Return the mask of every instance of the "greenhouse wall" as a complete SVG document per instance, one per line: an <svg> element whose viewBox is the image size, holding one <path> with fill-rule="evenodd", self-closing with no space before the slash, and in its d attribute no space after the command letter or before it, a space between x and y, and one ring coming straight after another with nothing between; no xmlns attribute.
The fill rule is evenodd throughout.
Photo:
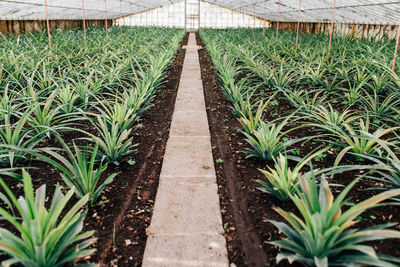
<svg viewBox="0 0 400 267"><path fill-rule="evenodd" d="M342 23L335 23L335 34L339 34L351 36L353 38L361 38L359 39L370 37L374 38L378 40L385 36L390 39L394 39L396 37L398 26L394 25L384 25L364 24ZM301 22L300 25L300 32L311 34L329 34L330 30L331 24L330 22L323 23ZM297 31L297 22L279 22L279 29L286 30ZM277 27L277 22L275 21L270 23L274 29Z"/></svg>
<svg viewBox="0 0 400 267"><path fill-rule="evenodd" d="M195 0L187 0L185 9L185 2L174 3L166 6L128 16L115 20L115 24L119 25L146 26L187 28L189 30L201 28L215 28L219 29L228 28L252 28L269 27L270 23L267 21L245 13L236 11L213 4Z"/></svg>
<svg viewBox="0 0 400 267"><path fill-rule="evenodd" d="M22 33L37 32L41 31L46 29L46 20L0 20L0 34L6 34L8 33L18 35ZM80 28L84 25L82 20L50 20L49 23L50 29L69 29ZM97 26L105 26L105 20L86 20L86 24L88 27ZM112 25L112 20L108 20L109 25Z"/></svg>

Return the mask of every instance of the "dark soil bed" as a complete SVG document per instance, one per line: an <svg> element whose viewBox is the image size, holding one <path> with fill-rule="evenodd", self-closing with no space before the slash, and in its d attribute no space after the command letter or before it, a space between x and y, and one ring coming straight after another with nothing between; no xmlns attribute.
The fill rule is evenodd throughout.
<svg viewBox="0 0 400 267"><path fill-rule="evenodd" d="M229 103L225 100L206 51L204 49L200 51L200 60L203 84L205 91L206 104L212 139L213 156L216 161L216 170L224 228L228 247L229 261L239 266L289 266L288 262L282 262L278 265L275 260L278 250L267 242L282 238L277 229L267 220L283 220L272 208L277 205L287 211L295 211L295 207L291 202L283 203L272 196L260 192L257 188L256 179L263 179L263 175L257 170L267 168L264 164L255 159L245 159L245 154L241 152L248 147L243 135L237 131L241 126L233 115ZM356 227L363 228L389 222L395 222L399 220L399 207L388 206L370 210L363 214L361 222ZM376 191L365 191L364 189L376 184L368 180L361 180L351 192L351 201L357 203L377 193ZM388 240L372 243L378 252L400 257L400 240ZM358 173L350 172L335 176L334 182L345 185L349 184ZM336 156L336 152L314 164L319 168L333 165L334 160ZM290 104L280 101L280 105L274 108L282 115L290 109ZM303 156L316 148L311 144L307 144L301 147ZM293 133L296 137L301 137L310 133L306 131L298 130ZM275 119L277 115L275 111L271 111L268 119ZM345 164L358 164L352 159L346 159ZM203 45L198 35L198 45ZM397 225L396 230L400 229Z"/></svg>
<svg viewBox="0 0 400 267"><path fill-rule="evenodd" d="M103 178L115 172L119 173L111 185L106 188L102 199L102 204L90 209L85 220L84 230L96 230L95 236L99 239L95 246L97 252L86 261L98 263L102 266L141 266L142 260L147 238L146 230L150 223L162 165L166 144L168 137L176 97L183 65L185 50L180 49L171 67L167 70L165 84L157 93L152 106L143 117L141 121L142 127L133 133L134 142L138 144L137 148L138 152L133 158L136 163L132 165L127 161L118 166L110 164ZM54 191L55 183L63 183L57 171L46 164L33 164L34 169L29 171L36 187L46 183L50 197ZM22 189L14 179L6 178L5 182L15 191L18 196L22 193ZM76 136L72 135L64 137L68 143ZM90 131L90 125L82 125L84 129ZM188 34L184 39L182 45L187 44ZM5 226L1 221L0 226ZM5 258L0 257L0 261Z"/></svg>

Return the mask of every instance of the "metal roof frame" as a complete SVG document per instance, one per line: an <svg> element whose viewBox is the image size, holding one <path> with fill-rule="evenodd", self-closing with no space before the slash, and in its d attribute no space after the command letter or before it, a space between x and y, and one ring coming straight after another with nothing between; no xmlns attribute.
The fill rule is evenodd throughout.
<svg viewBox="0 0 400 267"><path fill-rule="evenodd" d="M335 21L343 23L372 24L394 25L400 22L400 0L337 0L336 9ZM0 20L45 20L44 4L44 0L0 0ZM278 0L246 0L242 1L234 0L204 0L206 2L271 21L276 21L278 16ZM132 14L143 12L174 3L180 2L183 0L149 0L143 1L135 0L107 0L107 11L109 19L114 19ZM333 0L301 0L301 22L329 22L331 17L333 5ZM49 19L54 20L60 19L67 20L75 20L82 19L82 0L48 0L48 7ZM297 21L298 17L298 0L280 0L280 21L293 22ZM105 16L105 9L104 0L85 0L85 7L86 19L103 19ZM120 13L120 1L122 6Z"/></svg>
<svg viewBox="0 0 400 267"><path fill-rule="evenodd" d="M0 0L0 20L45 20L45 7L44 0ZM146 11L169 4L182 1L183 0L148 0L144 1L134 0L107 0L107 15L108 19L114 19L132 14ZM78 20L82 19L82 0L48 0L48 12L50 20ZM89 20L92 19L105 19L105 0L84 0L85 10L85 18ZM121 13L120 10L120 3L121 5Z"/></svg>

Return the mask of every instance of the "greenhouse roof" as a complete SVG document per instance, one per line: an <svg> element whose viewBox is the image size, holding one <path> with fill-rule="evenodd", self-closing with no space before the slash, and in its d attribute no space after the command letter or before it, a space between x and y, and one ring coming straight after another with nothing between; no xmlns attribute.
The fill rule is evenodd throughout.
<svg viewBox="0 0 400 267"><path fill-rule="evenodd" d="M337 22L354 23L385 24L398 24L400 21L400 1L392 0L336 0L336 13L335 17ZM247 0L243 1L231 0L210 0L203 2L208 2L237 11L246 13L272 21L276 21L278 17L278 6L280 6L280 21L297 21L298 18L299 0ZM0 20L38 20L45 19L44 4L44 0L0 0ZM131 14L145 11L177 2L181 2L183 0L148 0L144 1L134 0L121 0L121 7L120 0L107 0L108 18L113 19ZM301 21L306 22L325 22L330 21L332 14L333 0L301 0ZM50 19L82 19L82 0L48 0L48 13ZM85 0L85 15L87 19L103 19L105 16L105 9L104 0Z"/></svg>
<svg viewBox="0 0 400 267"><path fill-rule="evenodd" d="M377 24L398 24L400 21L400 1L392 0L336 0L335 20L339 22ZM229 0L210 0L209 2L235 10L251 14L261 18L265 18L271 21L277 21L278 15L278 6L280 2L280 20L291 22L298 20L299 0L247 0L243 1ZM333 7L333 0L301 0L301 11L300 20L304 22L326 22L331 20Z"/></svg>
<svg viewBox="0 0 400 267"><path fill-rule="evenodd" d="M107 16L109 19L113 19L128 15L133 13L137 13L152 9L173 3L182 1L180 0L148 0L144 1L132 0L84 0L85 10L85 19L105 19L105 1L107 1ZM0 20L45 20L45 11L44 6L45 0L0 0ZM67 20L73 20L82 19L82 0L47 0L48 8L48 14L50 20L62 19Z"/></svg>

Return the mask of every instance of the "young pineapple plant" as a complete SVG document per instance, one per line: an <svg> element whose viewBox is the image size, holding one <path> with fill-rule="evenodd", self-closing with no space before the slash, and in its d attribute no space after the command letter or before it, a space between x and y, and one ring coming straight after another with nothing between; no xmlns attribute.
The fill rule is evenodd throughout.
<svg viewBox="0 0 400 267"><path fill-rule="evenodd" d="M113 122L112 125L108 125L107 120L98 116L96 121L94 125L98 131L100 136L96 136L92 134L90 134L92 141L98 145L100 149L97 153L98 158L103 162L111 162L118 165L124 160L136 153L136 144L132 144L133 142L133 137L129 137L133 129L120 129L117 122Z"/></svg>
<svg viewBox="0 0 400 267"><path fill-rule="evenodd" d="M110 175L103 180L100 181L102 175L108 167L108 164L101 164L96 168L96 159L98 155L98 143L92 148L87 148L82 151L74 142L72 150L61 138L57 137L58 140L68 156L67 158L61 155L57 150L50 148L44 148L40 151L52 156L48 157L41 153L35 153L38 159L51 164L61 172L61 176L66 185L73 190L79 198L83 198L87 195L89 200L88 203L90 207L96 205L101 194L108 185L112 183L114 179L118 174L114 173Z"/></svg>
<svg viewBox="0 0 400 267"><path fill-rule="evenodd" d="M281 201L286 201L290 200L292 196L298 189L300 176L305 176L310 177L316 173L321 173L331 171L332 169L317 170L313 169L307 172L302 171L303 167L310 163L312 159L325 152L329 147L322 149L308 155L303 158L293 157L289 158L298 162L292 169L289 165L288 156L281 154L274 161L275 163L273 168L270 167L266 170L260 170L264 175L266 179L264 180L255 180L261 186L257 188L263 192L272 195L276 197Z"/></svg>
<svg viewBox="0 0 400 267"><path fill-rule="evenodd" d="M27 172L23 171L24 196L17 198L0 177L0 184L7 196L7 203L12 206L12 210L19 215L16 217L4 208L0 206L0 215L9 223L14 227L14 233L4 228L0 228L0 251L5 253L9 258L2 262L2 266L20 265L27 266L60 267L74 264L77 266L79 261L92 254L96 250L88 248L97 240L93 237L94 231L82 232L84 219L86 214L82 209L88 201L89 196L87 195L82 198L67 211L66 206L70 200L74 193L73 188L64 195L59 185L57 185L54 195L49 204L49 208L46 208L46 186L44 185L39 188L34 192L31 178ZM81 266L91 266L86 263Z"/></svg>
<svg viewBox="0 0 400 267"><path fill-rule="evenodd" d="M365 242L382 240L390 238L400 238L400 232L388 229L396 224L390 223L371 227L361 230L353 228L357 223L357 217L367 210L379 206L384 205L383 201L400 195L400 189L386 191L352 206L346 210L342 209L348 204L347 196L359 179L356 179L350 184L335 198L324 175L319 186L314 178L306 177L300 177L300 190L291 198L300 214L300 217L291 212L287 212L279 208L274 208L287 223L271 221L286 237L286 239L271 242L272 244L284 250L277 255L277 262L288 259L289 263L298 262L306 266L326 267L331 266L356 266L360 265L377 266L395 266L400 263L400 259L394 258L384 255L377 254L372 246L365 244Z"/></svg>
<svg viewBox="0 0 400 267"><path fill-rule="evenodd" d="M287 134L299 128L295 127L285 131L283 129L286 125L291 117L289 117L283 121L279 123L268 123L261 121L260 125L257 129L252 131L251 134L243 132L246 137L246 141L250 144L251 148L247 148L243 151L247 154L247 158L255 157L262 161L272 161L281 153L286 152L290 152L289 147L296 143L311 138L309 137L300 138L294 139L288 139Z"/></svg>

